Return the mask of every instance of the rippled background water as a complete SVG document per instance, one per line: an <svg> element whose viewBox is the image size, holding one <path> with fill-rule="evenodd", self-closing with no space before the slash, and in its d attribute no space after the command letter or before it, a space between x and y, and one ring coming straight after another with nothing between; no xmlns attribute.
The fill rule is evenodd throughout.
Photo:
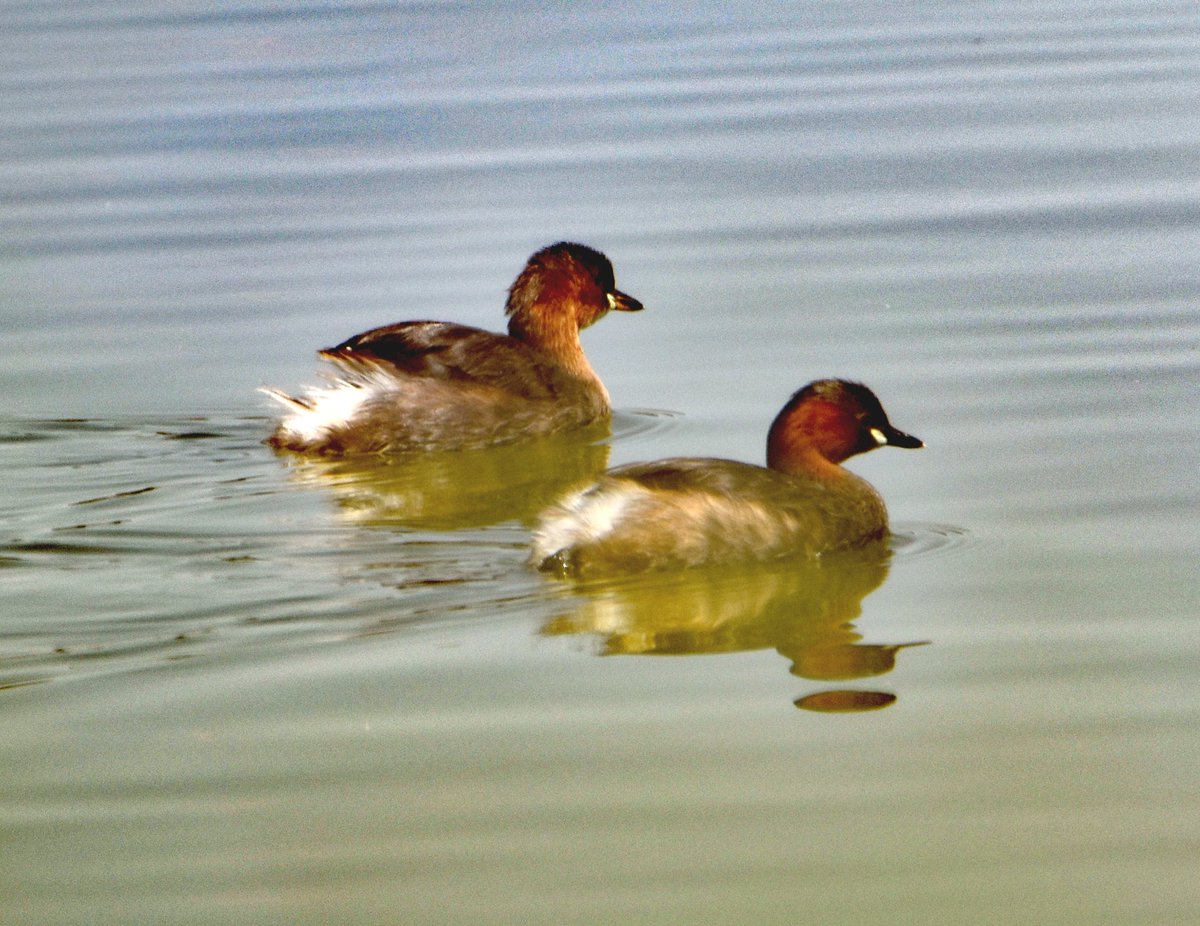
<svg viewBox="0 0 1200 926"><path fill-rule="evenodd" d="M0 826L4 922L818 923L1182 923L1200 912L1196 588L1200 197L1200 23L1191 4L529 4L247 3L0 3L0 396ZM646 313L603 320L584 340L620 411L610 441L378 469L285 463L260 444L271 414L256 387L313 381L313 350L383 321L429 316L500 328L503 292L530 251L564 237L603 248ZM855 463L887 496L898 534L893 562L810 576L769 570L572 591L524 570L525 517L544 494L604 463L691 452L760 460L766 426L791 390L828 373L862 378L879 392L896 423L927 440L919 455L883 451Z"/></svg>

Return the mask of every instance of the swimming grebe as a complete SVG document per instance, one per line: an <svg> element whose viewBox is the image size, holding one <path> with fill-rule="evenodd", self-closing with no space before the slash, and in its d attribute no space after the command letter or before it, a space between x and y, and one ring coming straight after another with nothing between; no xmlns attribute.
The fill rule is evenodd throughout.
<svg viewBox="0 0 1200 926"><path fill-rule="evenodd" d="M639 311L642 303L616 289L612 264L602 253L584 245L562 242L534 253L509 289L507 336L453 323L414 320L373 329L318 353L337 370L329 386L311 389L303 398L264 389L290 411L267 442L278 449L325 454L474 448L585 426L611 415L610 397L583 352L578 333L612 310Z"/></svg>
<svg viewBox="0 0 1200 926"><path fill-rule="evenodd" d="M566 576L583 577L739 561L764 561L788 555L816 556L881 540L887 533L887 514L883 500L871 485L838 464L850 457L885 445L920 449L922 441L892 427L877 397L863 385L833 378L810 383L792 396L770 427L767 445L767 468L723 459L683 458L626 465L609 471L591 486L574 492L538 516L530 562L536 568Z"/></svg>

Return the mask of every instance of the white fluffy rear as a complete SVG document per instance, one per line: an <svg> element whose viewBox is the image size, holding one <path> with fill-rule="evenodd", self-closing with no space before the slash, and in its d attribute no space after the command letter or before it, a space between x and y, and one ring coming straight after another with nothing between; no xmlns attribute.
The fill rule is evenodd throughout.
<svg viewBox="0 0 1200 926"><path fill-rule="evenodd" d="M532 537L531 562L536 565L558 552L602 541L628 511L636 496L646 491L631 483L593 485L571 494L541 515Z"/></svg>
<svg viewBox="0 0 1200 926"><path fill-rule="evenodd" d="M274 389L264 388L260 390L286 408L289 413L280 421L278 433L287 437L291 443L318 444L325 440L333 430L344 427L351 422L365 404L396 388L396 379L371 368L365 368L339 376L331 381L330 386L307 386L304 397L293 397Z"/></svg>

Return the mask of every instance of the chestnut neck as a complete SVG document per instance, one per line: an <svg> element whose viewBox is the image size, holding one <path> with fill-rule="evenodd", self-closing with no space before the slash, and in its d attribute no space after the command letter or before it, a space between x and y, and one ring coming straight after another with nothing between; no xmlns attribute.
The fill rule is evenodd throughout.
<svg viewBox="0 0 1200 926"><path fill-rule="evenodd" d="M767 466L784 474L809 476L829 483L846 478L850 474L839 464L855 453L859 427L858 421L833 402L816 399L809 399L787 407L778 415L769 432L767 450Z"/></svg>
<svg viewBox="0 0 1200 926"><path fill-rule="evenodd" d="M557 299L549 305L544 299L518 309L511 314L508 325L508 334L550 357L559 365L584 378L595 379L596 375L585 356L580 339L577 308L573 300Z"/></svg>

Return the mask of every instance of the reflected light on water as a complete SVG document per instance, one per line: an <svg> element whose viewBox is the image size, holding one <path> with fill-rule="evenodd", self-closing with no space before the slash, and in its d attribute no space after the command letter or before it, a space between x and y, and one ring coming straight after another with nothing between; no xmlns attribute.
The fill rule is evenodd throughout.
<svg viewBox="0 0 1200 926"><path fill-rule="evenodd" d="M699 655L772 649L791 661L792 675L818 681L870 678L891 672L899 650L923 643L865 644L852 623L861 615L863 599L882 585L888 575L890 554L885 545L813 561L804 560L722 569L696 569L661 575L641 576L621 582L583 584L577 588L581 597L572 611L555 617L541 629L545 635L589 634L599 638L601 655ZM895 700L895 696L875 692L855 692L841 698L837 710L873 709ZM832 704L835 700L827 693L813 696L815 704Z"/></svg>
<svg viewBox="0 0 1200 926"><path fill-rule="evenodd" d="M444 531L487 526L510 521L530 522L538 513L575 486L591 480L608 467L612 443L628 444L652 438L675 426L678 414L659 410L617 410L611 423L603 421L583 430L513 444L474 450L388 456L369 454L340 458L305 457L280 452L291 479L302 485L328 491L335 501L340 515L350 522L386 526L399 526Z"/></svg>
<svg viewBox="0 0 1200 926"><path fill-rule="evenodd" d="M607 422L583 432L552 436L533 441L479 450L386 457L367 455L338 459L301 458L287 455L290 476L300 483L328 490L337 503L339 513L352 522L452 530L516 521L525 522L577 483L584 482L606 469L610 447L600 441L609 435Z"/></svg>

